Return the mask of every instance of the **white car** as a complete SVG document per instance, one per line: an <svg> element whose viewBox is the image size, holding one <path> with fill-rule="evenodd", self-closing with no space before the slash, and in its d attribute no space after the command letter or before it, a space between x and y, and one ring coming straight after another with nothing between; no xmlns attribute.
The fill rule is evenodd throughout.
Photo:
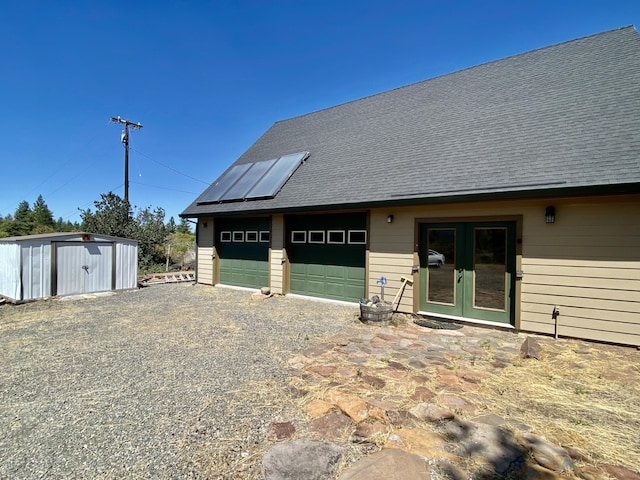
<svg viewBox="0 0 640 480"><path fill-rule="evenodd" d="M430 249L428 251L428 265L430 266L441 267L445 262L445 256L442 254L434 250Z"/></svg>

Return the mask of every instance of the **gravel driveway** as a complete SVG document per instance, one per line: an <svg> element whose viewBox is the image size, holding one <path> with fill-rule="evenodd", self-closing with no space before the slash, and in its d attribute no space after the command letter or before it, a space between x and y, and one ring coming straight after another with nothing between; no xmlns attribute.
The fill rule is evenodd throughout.
<svg viewBox="0 0 640 480"><path fill-rule="evenodd" d="M187 284L169 284L90 298L56 299L15 306L0 305L0 478L258 478L261 450L269 424L285 414L288 404L279 402L286 387L285 360L323 336L345 329L354 323L358 308L280 296L257 301L250 292Z"/></svg>

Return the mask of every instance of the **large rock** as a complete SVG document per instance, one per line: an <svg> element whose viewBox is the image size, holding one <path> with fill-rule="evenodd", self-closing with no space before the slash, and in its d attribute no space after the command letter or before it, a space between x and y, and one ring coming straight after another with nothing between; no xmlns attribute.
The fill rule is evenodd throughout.
<svg viewBox="0 0 640 480"><path fill-rule="evenodd" d="M640 474L622 466L616 465L604 464L598 465L611 476L619 480L640 480Z"/></svg>
<svg viewBox="0 0 640 480"><path fill-rule="evenodd" d="M435 459L456 460L455 456L446 450L447 446L445 440L439 435L424 429L410 428L402 428L389 435L384 448L397 448L411 453L416 454L428 459Z"/></svg>
<svg viewBox="0 0 640 480"><path fill-rule="evenodd" d="M338 480L431 480L430 468L423 458L417 455L411 454L398 449L384 449L358 461L342 473Z"/></svg>
<svg viewBox="0 0 640 480"><path fill-rule="evenodd" d="M542 355L542 350L540 344L535 339L531 337L527 337L524 341L521 346L520 353L521 358L526 359L533 359L540 360Z"/></svg>
<svg viewBox="0 0 640 480"><path fill-rule="evenodd" d="M409 413L419 420L430 422L439 422L453 419L456 416L450 410L433 403L420 403L409 410Z"/></svg>
<svg viewBox="0 0 640 480"><path fill-rule="evenodd" d="M346 436L347 430L351 431L353 425L349 417L339 412L332 412L324 416L314 419L310 423L310 429L325 438L336 440Z"/></svg>
<svg viewBox="0 0 640 480"><path fill-rule="evenodd" d="M353 422L358 423L364 420L368 417L368 410L365 401L357 395L348 394L336 391L330 391L327 396L329 401L334 404L346 415L350 417Z"/></svg>
<svg viewBox="0 0 640 480"><path fill-rule="evenodd" d="M265 480L290 480L294 479L317 480L329 480L336 471L343 454L343 449L332 443L304 439L275 444L262 459Z"/></svg>
<svg viewBox="0 0 640 480"><path fill-rule="evenodd" d="M530 433L524 433L521 438L521 442L524 447L530 450L533 457L538 464L550 470L557 472L563 472L572 470L575 466L567 451L562 448L552 444L543 438Z"/></svg>
<svg viewBox="0 0 640 480"><path fill-rule="evenodd" d="M447 439L455 444L455 452L461 457L466 457L474 459L480 464L485 464L484 469L498 476L506 476L520 469L525 461L524 452L510 431L491 425L453 420L445 425Z"/></svg>

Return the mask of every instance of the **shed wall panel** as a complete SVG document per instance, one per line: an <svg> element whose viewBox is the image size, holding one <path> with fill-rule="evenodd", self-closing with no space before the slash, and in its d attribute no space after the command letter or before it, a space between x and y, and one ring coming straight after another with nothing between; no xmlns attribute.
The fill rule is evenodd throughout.
<svg viewBox="0 0 640 480"><path fill-rule="evenodd" d="M22 268L22 300L32 300L51 296L51 246L50 242L39 240L21 242Z"/></svg>
<svg viewBox="0 0 640 480"><path fill-rule="evenodd" d="M14 301L22 300L21 295L21 249L19 244L15 243L0 243L0 294Z"/></svg>
<svg viewBox="0 0 640 480"><path fill-rule="evenodd" d="M127 289L132 289L137 287L137 244L130 242L117 242L115 245L116 254L115 285L116 290Z"/></svg>

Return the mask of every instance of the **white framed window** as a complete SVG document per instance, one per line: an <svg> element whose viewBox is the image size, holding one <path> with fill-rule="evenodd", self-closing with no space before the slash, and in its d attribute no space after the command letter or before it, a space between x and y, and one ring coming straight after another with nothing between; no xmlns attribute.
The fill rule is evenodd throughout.
<svg viewBox="0 0 640 480"><path fill-rule="evenodd" d="M309 231L309 243L320 244L324 244L325 242L325 231Z"/></svg>
<svg viewBox="0 0 640 480"><path fill-rule="evenodd" d="M247 231L245 235L245 238L246 242L258 242L258 232L256 231Z"/></svg>
<svg viewBox="0 0 640 480"><path fill-rule="evenodd" d="M245 232L243 231L234 231L233 234L233 242L244 242L245 236Z"/></svg>
<svg viewBox="0 0 640 480"><path fill-rule="evenodd" d="M231 231L222 231L220 234L220 238L221 242L231 242L232 240L232 235Z"/></svg>
<svg viewBox="0 0 640 480"><path fill-rule="evenodd" d="M307 232L305 231L292 231L291 234L291 243L306 243L307 237Z"/></svg>
<svg viewBox="0 0 640 480"><path fill-rule="evenodd" d="M366 244L367 234L366 230L349 230L348 233L348 243L351 244Z"/></svg>
<svg viewBox="0 0 640 480"><path fill-rule="evenodd" d="M345 242L345 231L343 230L329 230L328 232L328 236L327 243L330 244L344 244Z"/></svg>
<svg viewBox="0 0 640 480"><path fill-rule="evenodd" d="M259 234L259 241L262 242L266 242L266 243L270 242L270 232L268 231L260 231Z"/></svg>

